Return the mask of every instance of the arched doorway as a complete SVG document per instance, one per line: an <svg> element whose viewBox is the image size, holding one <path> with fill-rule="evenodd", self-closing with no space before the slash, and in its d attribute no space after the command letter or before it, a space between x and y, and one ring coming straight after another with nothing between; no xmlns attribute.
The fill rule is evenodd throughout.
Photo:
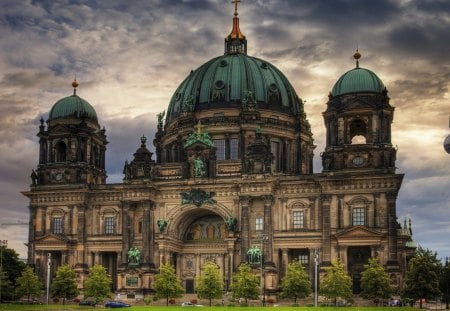
<svg viewBox="0 0 450 311"><path fill-rule="evenodd" d="M361 285L360 281L361 277L361 273L364 269L364 265L367 264L369 258L371 254L371 250L369 246L359 246L355 247L348 247L347 255L348 261L348 272L352 279L353 285L352 290L354 294L359 294L361 291Z"/></svg>

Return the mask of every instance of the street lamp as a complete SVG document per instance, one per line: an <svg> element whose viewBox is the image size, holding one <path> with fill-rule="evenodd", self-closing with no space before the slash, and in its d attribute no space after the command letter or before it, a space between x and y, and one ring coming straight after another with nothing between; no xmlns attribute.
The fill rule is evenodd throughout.
<svg viewBox="0 0 450 311"><path fill-rule="evenodd" d="M46 289L46 303L48 306L49 302L49 293L50 281L51 263L51 253L48 253L47 256L48 260L47 261L47 272Z"/></svg>
<svg viewBox="0 0 450 311"><path fill-rule="evenodd" d="M261 254L260 255L260 260L261 280L262 282L261 287L262 305L264 308L265 304L265 282L264 263L264 243L266 243L268 239L268 235L266 234L262 234L258 236L258 237L261 244L260 249Z"/></svg>
<svg viewBox="0 0 450 311"><path fill-rule="evenodd" d="M314 306L317 307L318 303L318 270L319 254L319 250L317 247L314 252L314 293Z"/></svg>
<svg viewBox="0 0 450 311"><path fill-rule="evenodd" d="M3 248L6 248L7 246L8 240L0 240L0 273L4 274L3 273ZM0 304L2 301L2 293L1 289L3 280L0 279Z"/></svg>

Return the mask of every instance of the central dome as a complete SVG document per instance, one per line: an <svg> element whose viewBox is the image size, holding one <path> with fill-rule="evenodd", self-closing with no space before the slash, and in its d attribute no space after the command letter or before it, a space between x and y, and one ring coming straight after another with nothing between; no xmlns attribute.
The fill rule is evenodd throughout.
<svg viewBox="0 0 450 311"><path fill-rule="evenodd" d="M167 115L168 122L182 112L189 111L197 111L206 109L236 107L241 106L244 99L251 95L258 109L269 109L296 115L301 106L301 102L292 86L284 75L273 65L263 60L240 53L222 55L212 59L190 73L177 89L170 102Z"/></svg>

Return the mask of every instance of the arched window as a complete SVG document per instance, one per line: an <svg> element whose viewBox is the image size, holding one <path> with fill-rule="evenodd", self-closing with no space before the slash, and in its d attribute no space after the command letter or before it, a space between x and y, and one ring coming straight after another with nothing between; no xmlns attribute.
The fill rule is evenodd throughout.
<svg viewBox="0 0 450 311"><path fill-rule="evenodd" d="M353 199L348 203L350 209L351 225L354 226L365 226L367 225L368 209L370 203L366 198L362 197L357 197Z"/></svg>
<svg viewBox="0 0 450 311"><path fill-rule="evenodd" d="M65 162L66 160L67 148L66 144L62 141L61 141L57 143L55 148L56 153L56 157L55 161L58 162Z"/></svg>
<svg viewBox="0 0 450 311"><path fill-rule="evenodd" d="M360 119L356 119L351 121L349 131L350 129L350 133L351 143L354 144L365 144L367 140L367 126L365 122Z"/></svg>

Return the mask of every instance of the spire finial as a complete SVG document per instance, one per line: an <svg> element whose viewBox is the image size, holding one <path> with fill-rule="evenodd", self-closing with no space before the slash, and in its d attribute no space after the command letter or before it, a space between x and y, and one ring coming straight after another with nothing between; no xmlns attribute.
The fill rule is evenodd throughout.
<svg viewBox="0 0 450 311"><path fill-rule="evenodd" d="M356 68L359 68L359 60L361 57L361 53L360 55L359 50L357 47L356 51L353 56L356 61Z"/></svg>
<svg viewBox="0 0 450 311"><path fill-rule="evenodd" d="M238 16L238 9L237 11L238 3L242 2L240 1L242 0L232 0L233 5L234 3L235 9L234 16Z"/></svg>
<svg viewBox="0 0 450 311"><path fill-rule="evenodd" d="M78 86L78 84L76 79L76 75L75 73L74 80L72 83L72 87L74 88L74 94L73 94L75 97L76 93L76 89Z"/></svg>
<svg viewBox="0 0 450 311"><path fill-rule="evenodd" d="M240 30L239 25L238 8L238 4L242 0L233 0L231 1L234 5L234 12L233 25L231 33L225 38L225 54L247 54L247 41L245 37Z"/></svg>

